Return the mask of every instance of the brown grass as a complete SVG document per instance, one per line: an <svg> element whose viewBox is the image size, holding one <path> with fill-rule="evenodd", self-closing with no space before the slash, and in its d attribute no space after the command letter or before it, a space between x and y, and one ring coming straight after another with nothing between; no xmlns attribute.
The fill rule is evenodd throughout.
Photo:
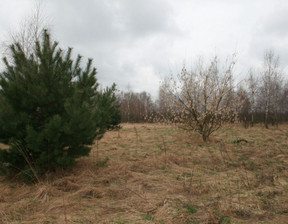
<svg viewBox="0 0 288 224"><path fill-rule="evenodd" d="M283 125L276 129L265 130L262 126L246 129L236 125L223 128L210 138L209 143L203 143L199 135L185 133L174 127L154 124L123 124L121 130L106 133L103 139L94 145L89 157L80 159L77 165L69 170L60 170L55 174L49 174L41 179L41 183L34 185L23 184L18 180L10 180L0 176L0 223L96 223L247 223L287 223L288 217L288 137L288 125ZM235 143L238 139L246 139L248 143L242 141Z"/></svg>

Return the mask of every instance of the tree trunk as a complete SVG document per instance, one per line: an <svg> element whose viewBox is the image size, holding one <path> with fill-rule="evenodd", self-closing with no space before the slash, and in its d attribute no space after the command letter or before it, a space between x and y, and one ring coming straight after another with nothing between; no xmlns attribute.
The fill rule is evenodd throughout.
<svg viewBox="0 0 288 224"><path fill-rule="evenodd" d="M206 134L202 134L202 138L204 142L207 142L208 138L207 134L205 133Z"/></svg>
<svg viewBox="0 0 288 224"><path fill-rule="evenodd" d="M268 125L268 115L269 114L265 113L265 128L268 129L269 128Z"/></svg>
<svg viewBox="0 0 288 224"><path fill-rule="evenodd" d="M265 113L265 128L268 129L268 122L269 108L270 104L269 100L269 96L268 94L268 99L266 100Z"/></svg>
<svg viewBox="0 0 288 224"><path fill-rule="evenodd" d="M276 111L274 116L275 118L275 124L278 129L279 120L278 122L278 111Z"/></svg>

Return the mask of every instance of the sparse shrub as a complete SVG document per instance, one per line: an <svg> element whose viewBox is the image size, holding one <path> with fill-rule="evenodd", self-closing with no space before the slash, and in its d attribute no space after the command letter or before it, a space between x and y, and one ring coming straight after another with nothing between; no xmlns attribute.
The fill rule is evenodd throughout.
<svg viewBox="0 0 288 224"><path fill-rule="evenodd" d="M25 55L19 43L11 46L12 58L12 64L4 58L6 69L1 73L0 82L0 142L11 146L6 150L0 150L0 164L17 172L21 171L23 176L34 176L49 170L54 170L58 167L66 167L74 164L76 158L89 155L90 150L89 146L93 143L94 139L100 139L107 129L117 126L120 121L120 115L116 104L115 85L102 91L98 90L98 84L95 77L96 69L92 67L92 62L90 58L85 69L80 68L81 56L77 57L74 62L71 58L71 47L65 53L58 47L56 42L51 43L49 33L45 31L41 42L36 42L35 52L29 56Z"/></svg>
<svg viewBox="0 0 288 224"><path fill-rule="evenodd" d="M203 141L206 142L211 134L216 131L226 122L230 122L235 120L237 107L236 103L239 102L234 96L232 76L235 60L234 55L229 63L221 68L218 57L216 57L209 62L208 66L205 65L201 59L189 72L184 65L177 79L171 77L171 79L165 81L161 88L161 92L166 99L167 114L166 118L185 130L190 131L195 131L202 135Z"/></svg>

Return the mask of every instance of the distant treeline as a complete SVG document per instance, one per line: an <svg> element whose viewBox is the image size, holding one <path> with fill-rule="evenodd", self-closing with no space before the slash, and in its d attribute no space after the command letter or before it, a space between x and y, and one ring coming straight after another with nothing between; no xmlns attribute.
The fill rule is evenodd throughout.
<svg viewBox="0 0 288 224"><path fill-rule="evenodd" d="M245 127L252 126L257 123L263 123L267 129L269 124L277 126L279 123L288 122L288 83L282 68L279 65L279 57L275 55L273 51L266 51L264 57L263 66L258 72L251 68L247 73L246 79L234 86L233 90L230 95L230 100L241 102L241 106L237 108L238 117L238 121L242 122ZM155 116L167 116L167 109L171 105L168 99L165 98L165 80L160 84L158 99L153 100L150 94L146 92L136 93L131 90L123 91L118 94L118 100L121 105L120 109L122 117L122 122L151 122Z"/></svg>

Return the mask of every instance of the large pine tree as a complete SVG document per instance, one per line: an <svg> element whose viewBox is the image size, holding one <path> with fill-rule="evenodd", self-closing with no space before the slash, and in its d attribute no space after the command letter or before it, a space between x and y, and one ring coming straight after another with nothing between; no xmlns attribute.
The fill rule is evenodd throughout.
<svg viewBox="0 0 288 224"><path fill-rule="evenodd" d="M44 32L41 42L36 42L35 52L27 57L19 44L11 45L12 63L4 58L6 69L0 74L0 142L9 145L9 150L0 150L0 165L11 168L17 171L31 173L31 168L40 173L60 167L70 166L75 163L75 158L88 155L90 151L90 146L96 138L100 139L107 129L118 125L120 121L120 115L115 96L115 85L100 92L95 76L97 71L92 66L92 60L88 60L86 68L82 69L80 65L81 58L79 55L74 62L71 58L71 47L65 52L59 48L57 42L51 42L49 33Z"/></svg>

